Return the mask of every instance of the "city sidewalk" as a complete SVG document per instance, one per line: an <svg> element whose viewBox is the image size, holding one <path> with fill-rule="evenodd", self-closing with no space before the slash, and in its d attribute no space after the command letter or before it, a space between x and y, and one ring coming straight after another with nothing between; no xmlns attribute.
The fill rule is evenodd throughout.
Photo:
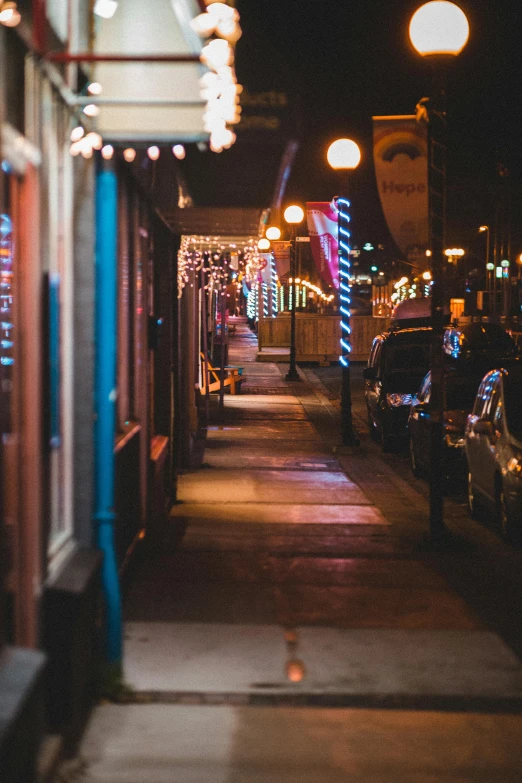
<svg viewBox="0 0 522 783"><path fill-rule="evenodd" d="M98 706L82 747L88 783L163 781L314 781L519 781L522 766L521 731L522 669L518 657L449 584L426 545L405 487L390 489L389 513L378 509L359 485L389 480L385 475L354 481L362 465L371 473L372 460L338 450L338 412L306 371L301 382L286 383L282 366L255 362L256 340L245 324L239 322L231 339L229 362L244 367L242 394L226 397L223 412L213 397L204 465L180 478L179 497L167 529L148 544L125 596L125 677L135 693L128 704Z"/></svg>

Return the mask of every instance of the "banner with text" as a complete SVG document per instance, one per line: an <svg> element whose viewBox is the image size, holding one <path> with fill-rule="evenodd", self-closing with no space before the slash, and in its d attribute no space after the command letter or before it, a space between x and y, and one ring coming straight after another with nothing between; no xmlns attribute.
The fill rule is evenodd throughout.
<svg viewBox="0 0 522 783"><path fill-rule="evenodd" d="M328 285L339 289L338 266L337 212L334 202L307 202L307 223L311 249L313 258L321 278Z"/></svg>
<svg viewBox="0 0 522 783"><path fill-rule="evenodd" d="M381 204L389 230L396 244L407 259L417 255L428 247L428 187L427 126L417 121L415 115L373 117L373 147L375 171Z"/></svg>

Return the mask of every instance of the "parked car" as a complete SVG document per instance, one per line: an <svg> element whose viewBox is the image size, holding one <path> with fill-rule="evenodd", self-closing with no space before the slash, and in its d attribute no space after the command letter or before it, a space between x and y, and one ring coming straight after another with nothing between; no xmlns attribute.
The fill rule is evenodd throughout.
<svg viewBox="0 0 522 783"><path fill-rule="evenodd" d="M444 458L445 474L450 481L458 482L466 476L466 462L464 450L464 439L467 417L472 411L477 391L483 377L483 372L464 370L454 367L448 367L445 372L443 429L444 437ZM411 404L408 421L408 427L410 439L410 460L413 473L417 476L429 474L431 450L430 446L431 420L430 412L431 372L428 372Z"/></svg>
<svg viewBox="0 0 522 783"><path fill-rule="evenodd" d="M513 362L511 366L487 372L479 387L472 413L468 416L465 434L465 449L468 466L468 504L471 515L476 517L481 507L493 512L504 534L510 539L520 541L522 530L522 368L519 362Z"/></svg>
<svg viewBox="0 0 522 783"><path fill-rule="evenodd" d="M406 442L408 431L407 427L409 411L413 396L416 392L429 367L431 328L427 327L418 328L396 328L381 334L374 338L367 366L362 373L366 381L365 392L369 430L372 435L380 438L383 449L388 451L401 442Z"/></svg>
<svg viewBox="0 0 522 783"><path fill-rule="evenodd" d="M466 468L464 441L467 417L472 411L477 391L483 377L488 371L499 368L516 357L518 352L516 345L507 331L497 324L476 322L459 327L449 327L445 330L443 343L446 356L443 427L444 431L444 458L447 478L458 481L465 476ZM410 457L412 469L416 476L430 471L430 411L431 373L428 372L412 402L408 422L410 438Z"/></svg>
<svg viewBox="0 0 522 783"><path fill-rule="evenodd" d="M484 372L488 369L493 369L499 366L494 364L499 358L508 359L516 356L519 352L516 344L513 338L500 324L484 322L474 322L466 325L449 327L444 332L444 350L449 360L453 359L461 363L481 363L485 368Z"/></svg>

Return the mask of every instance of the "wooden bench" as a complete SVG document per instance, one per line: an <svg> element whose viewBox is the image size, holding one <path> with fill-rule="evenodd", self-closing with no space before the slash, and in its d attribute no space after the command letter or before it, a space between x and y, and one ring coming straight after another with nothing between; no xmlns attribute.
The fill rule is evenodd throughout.
<svg viewBox="0 0 522 783"><path fill-rule="evenodd" d="M222 383L221 380L221 372L220 368L213 367L209 360L205 361L204 353L202 351L200 355L202 363L203 384L201 390L202 395L206 394L208 386L209 393L220 391ZM240 394L241 384L244 378L241 373L241 368L234 366L225 366L225 376L223 382L223 388L230 388L230 394ZM206 378L205 377L205 365L207 369Z"/></svg>

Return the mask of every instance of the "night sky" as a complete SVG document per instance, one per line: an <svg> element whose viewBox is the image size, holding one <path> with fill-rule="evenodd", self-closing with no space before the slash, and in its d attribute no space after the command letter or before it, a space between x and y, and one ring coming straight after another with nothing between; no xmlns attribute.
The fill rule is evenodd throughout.
<svg viewBox="0 0 522 783"><path fill-rule="evenodd" d="M430 92L431 69L411 47L408 36L409 21L420 2L389 0L338 0L236 0L244 36L237 45L236 68L239 80L253 90L285 89L300 108L300 148L287 189L287 200L328 200L336 193L337 183L325 160L327 145L338 136L353 136L363 148L363 163L354 176L359 231L374 242L387 238L378 200L372 164L372 115L413 114L418 100ZM470 41L452 67L448 92L449 138L448 182L448 240L452 242L477 242L476 227L484 222L490 223L498 188L504 186L511 191L513 243L521 243L522 125L521 96L520 5L513 0L460 2L470 21ZM500 162L509 172L509 182L498 177L497 167Z"/></svg>

